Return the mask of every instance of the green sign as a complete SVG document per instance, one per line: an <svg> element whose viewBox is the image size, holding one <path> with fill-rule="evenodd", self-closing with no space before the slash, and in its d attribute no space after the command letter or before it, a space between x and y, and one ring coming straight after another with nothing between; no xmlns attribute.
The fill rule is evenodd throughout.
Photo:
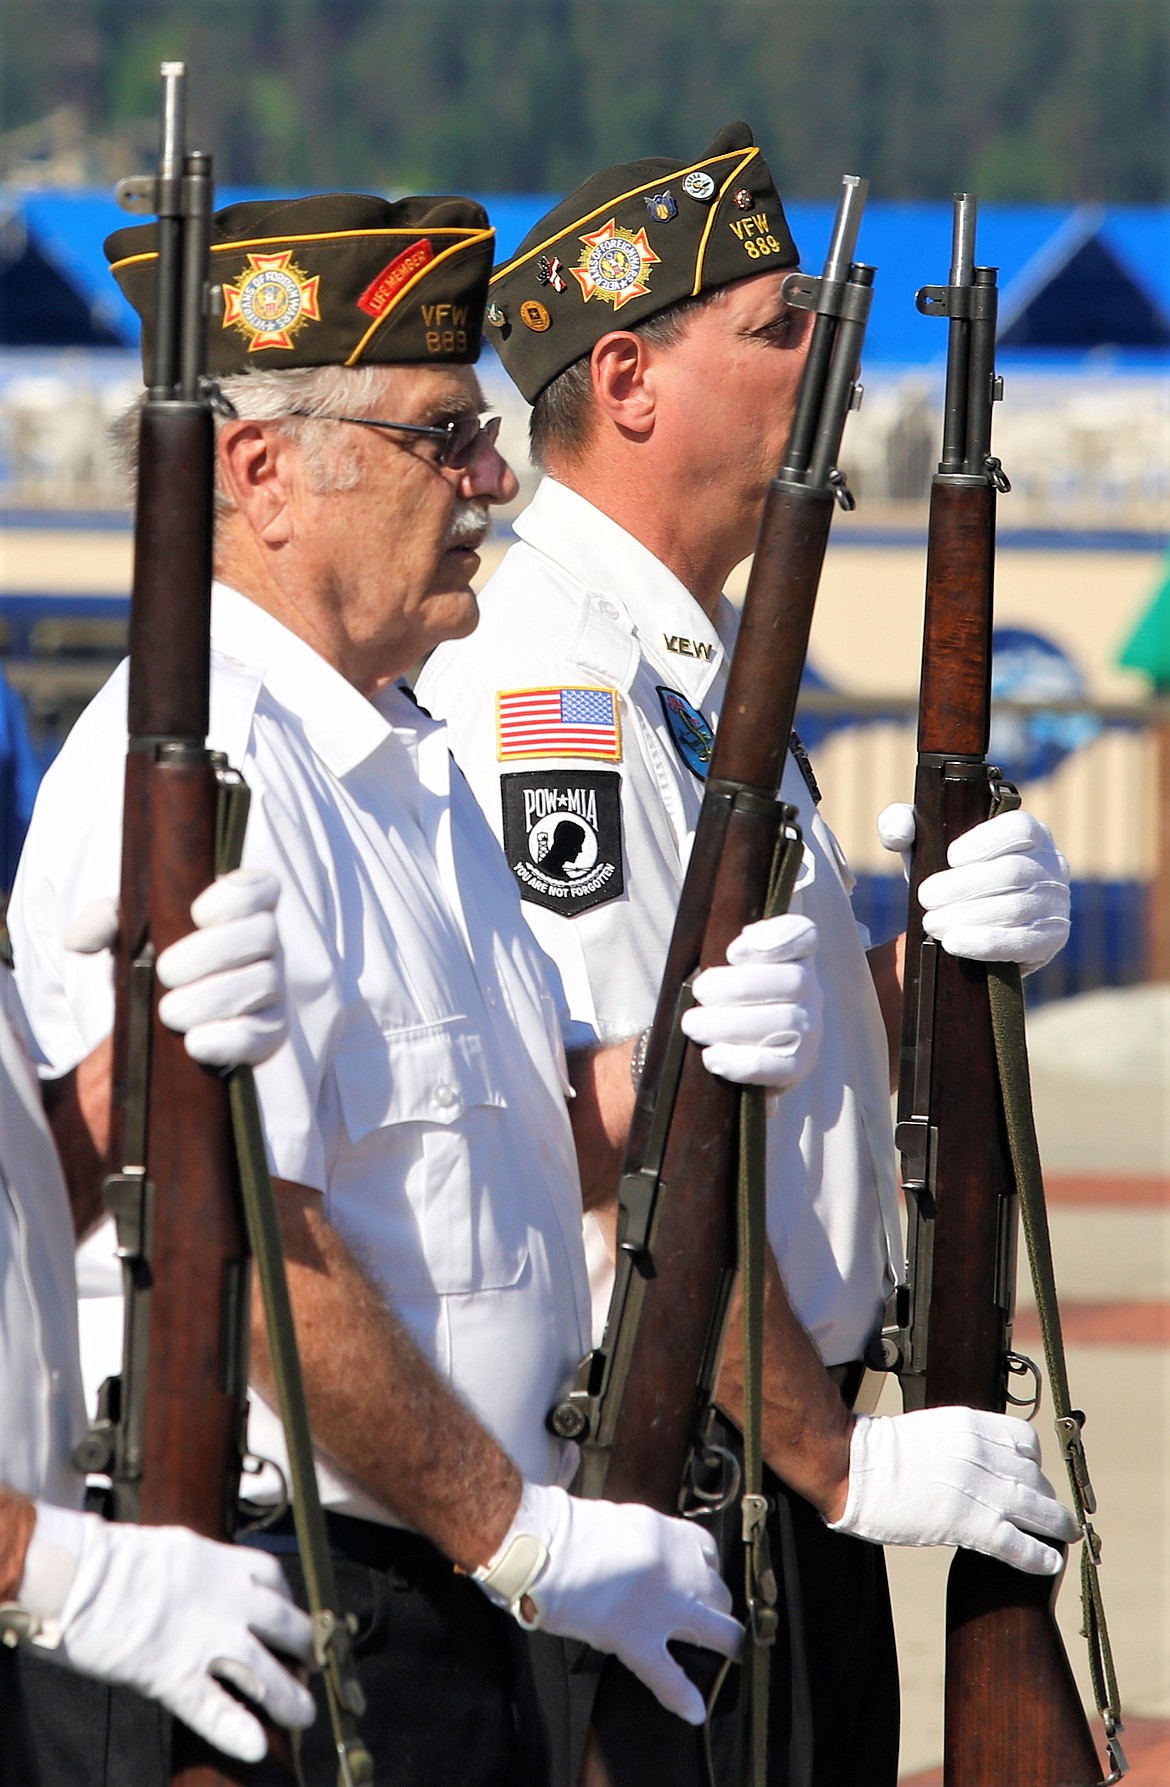
<svg viewBox="0 0 1170 1787"><path fill-rule="evenodd" d="M1121 652L1118 661L1122 667L1136 669L1149 678L1155 690L1170 691L1170 565L1167 574Z"/></svg>

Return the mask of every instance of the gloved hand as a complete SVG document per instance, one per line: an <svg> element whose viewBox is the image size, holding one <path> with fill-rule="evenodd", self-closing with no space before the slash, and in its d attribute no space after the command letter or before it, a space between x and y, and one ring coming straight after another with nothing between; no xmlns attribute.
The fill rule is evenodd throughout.
<svg viewBox="0 0 1170 1787"><path fill-rule="evenodd" d="M647 1685L666 1709L692 1724L701 1724L706 1716L701 1695L666 1649L668 1640L683 1639L733 1659L739 1654L743 1628L731 1615L731 1595L718 1573L716 1546L710 1535L690 1522L663 1516L641 1505L577 1499L558 1487L526 1483L514 1521L492 1560L473 1574L490 1598L511 1611L522 1626L584 1641L601 1651L614 1654Z"/></svg>
<svg viewBox="0 0 1170 1787"><path fill-rule="evenodd" d="M276 878L265 869L241 868L219 878L198 896L190 908L196 929L161 952L156 965L159 981L170 990L159 1000L159 1018L170 1028L185 1035L185 1049L197 1061L212 1066L257 1065L270 1057L287 1035L282 954L273 914L280 888ZM95 953L111 946L118 932L118 905L115 898L91 901L74 919L65 933L65 946L81 953Z"/></svg>
<svg viewBox="0 0 1170 1787"><path fill-rule="evenodd" d="M308 1616L293 1605L277 1560L260 1551L214 1543L181 1528L109 1524L98 1517L40 1503L17 1602L43 1625L35 1640L81 1673L131 1687L154 1698L222 1752L253 1763L265 1755L268 1741L258 1720L218 1684L224 1680L254 1701L280 1726L303 1728L315 1717L312 1695L274 1657L267 1644L307 1664L312 1661L312 1632Z"/></svg>
<svg viewBox="0 0 1170 1787"><path fill-rule="evenodd" d="M926 934L937 939L949 954L975 960L1016 962L1026 974L1046 965L1066 943L1069 932L1069 866L1046 825L1025 811L1013 810L984 821L950 844L947 854L949 868L923 879L919 892ZM906 855L914 839L913 808L898 802L879 815L878 832L884 847Z"/></svg>
<svg viewBox="0 0 1170 1787"><path fill-rule="evenodd" d="M845 1511L831 1529L880 1543L917 1546L954 1545L987 1554L1030 1574L1055 1575L1061 1569L1061 1554L1032 1534L1066 1542L1076 1539L1079 1530L1072 1514L1061 1504L1039 1466L1040 1450L1037 1433L1019 1418L956 1407L938 1407L890 1417L856 1417L851 1441L848 1495Z"/></svg>
<svg viewBox="0 0 1170 1787"><path fill-rule="evenodd" d="M778 1092L798 1085L815 1065L823 1027L823 997L814 962L818 940L816 928L810 919L796 914L783 914L747 925L727 948L727 966L707 968L693 982L697 1002L680 1020L686 1036L703 1047L703 1062L709 1071L737 1084L758 1085Z"/></svg>

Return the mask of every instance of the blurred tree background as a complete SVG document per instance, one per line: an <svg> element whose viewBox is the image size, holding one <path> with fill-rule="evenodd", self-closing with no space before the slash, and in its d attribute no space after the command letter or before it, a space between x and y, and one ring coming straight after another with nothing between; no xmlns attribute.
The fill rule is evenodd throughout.
<svg viewBox="0 0 1170 1787"><path fill-rule="evenodd" d="M194 136L214 151L219 181L308 188L361 187L382 190L554 191L567 189L599 165L645 153L694 156L728 117L746 116L763 142L782 189L795 197L827 196L845 169L864 172L883 199L939 198L967 185L989 200L1162 203L1170 197L1170 7L1165 0L0 0L0 171L19 178L44 119L70 120L96 178L145 158L153 142L159 61L182 57L192 69Z"/></svg>

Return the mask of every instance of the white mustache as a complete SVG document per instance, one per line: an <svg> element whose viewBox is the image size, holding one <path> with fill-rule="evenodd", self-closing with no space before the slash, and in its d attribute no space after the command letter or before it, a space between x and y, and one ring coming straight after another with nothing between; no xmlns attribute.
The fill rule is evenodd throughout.
<svg viewBox="0 0 1170 1787"><path fill-rule="evenodd" d="M489 522L490 505L482 501L468 501L459 504L449 522L444 541L444 551L470 543L478 544L487 530Z"/></svg>

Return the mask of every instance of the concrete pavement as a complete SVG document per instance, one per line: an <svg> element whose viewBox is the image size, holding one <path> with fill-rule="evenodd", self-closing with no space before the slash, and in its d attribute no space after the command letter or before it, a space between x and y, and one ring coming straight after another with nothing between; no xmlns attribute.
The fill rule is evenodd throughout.
<svg viewBox="0 0 1170 1787"><path fill-rule="evenodd" d="M1121 1691L1132 1787L1170 1787L1170 986L1083 996L1039 1011L1029 1023L1038 1128L1045 1162L1057 1280L1060 1289L1073 1402L1086 1411L1085 1445L1100 1509L1094 1523L1102 1539L1102 1582ZM901 1659L903 1692L903 1781L933 1787L942 1753L943 1607L949 1553L889 1551ZM1075 1569L1063 1583L1057 1607L1061 1628L1087 1707L1092 1707ZM1041 1354L1030 1292L1021 1280L1016 1343L1039 1361ZM1048 1472L1060 1489L1066 1482L1045 1403L1037 1420ZM881 1408L896 1413L899 1400L890 1385Z"/></svg>

